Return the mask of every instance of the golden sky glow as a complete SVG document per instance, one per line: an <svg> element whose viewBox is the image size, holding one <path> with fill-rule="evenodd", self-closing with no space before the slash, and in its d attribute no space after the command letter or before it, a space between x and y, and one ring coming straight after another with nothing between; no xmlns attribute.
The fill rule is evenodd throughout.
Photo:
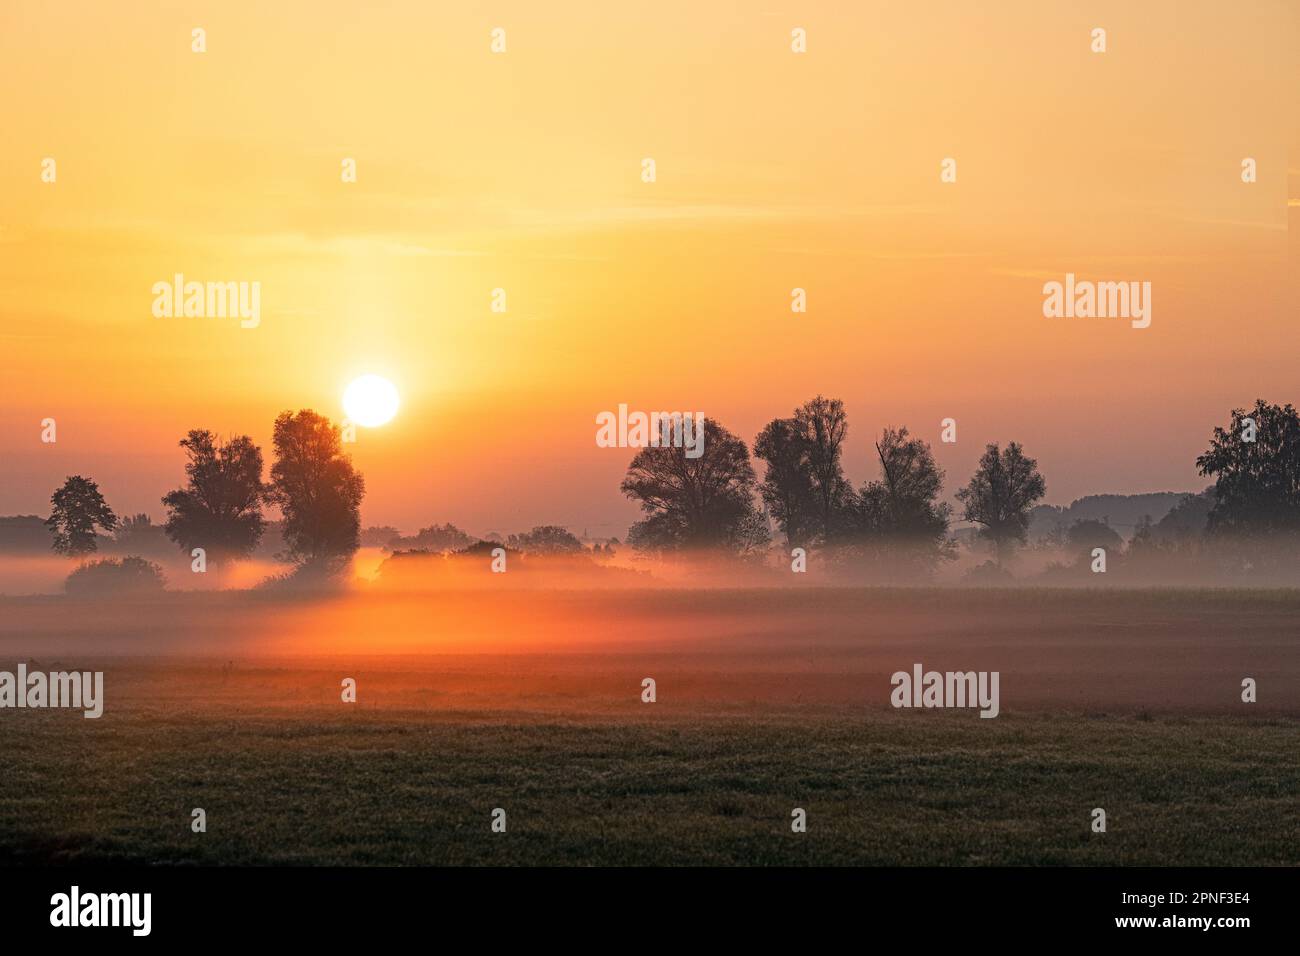
<svg viewBox="0 0 1300 956"><path fill-rule="evenodd" d="M940 418L958 419L959 444L935 447L952 487L966 479L985 441L1019 439L1041 463L1052 503L1089 493L1200 488L1192 462L1228 409L1254 400L1300 401L1296 283L1300 155L1296 8L1284 2L842 4L829 2L388 4L245 2L143 5L8 1L0 9L4 147L0 152L1 513L45 513L51 491L70 472L96 477L116 511L162 513L158 498L181 480L180 436L197 426L267 442L275 413L307 406L340 418L343 387L368 371L392 380L403 402L392 425L361 432L353 453L369 484L363 520L409 528L449 519L479 533L553 522L621 537L636 511L616 490L631 451L595 447L595 414L618 407L705 411L750 441L764 422L819 392L845 399L851 419L847 469L856 484L872 476L868 442L885 425L902 424L937 443ZM1065 274L1153 283L1153 325L1140 331L1119 320L1043 318L1041 285ZM262 322L151 316L152 285L177 273L201 281L260 281ZM791 288L808 289L808 314L790 314ZM489 30L506 28L508 53L490 54ZM1108 53L1089 52L1092 27L1108 29ZM42 418L58 420L58 444L40 444ZM789 52L794 26L808 30L808 54ZM940 184L939 162L957 158L958 182ZM1239 181L1244 156L1258 160L1258 183ZM356 158L358 182L340 183L342 158ZM658 182L640 182L641 158L656 159ZM42 158L57 159L57 183L40 182ZM194 26L206 28L208 53L190 52ZM507 290L507 313L490 311L492 289Z"/></svg>

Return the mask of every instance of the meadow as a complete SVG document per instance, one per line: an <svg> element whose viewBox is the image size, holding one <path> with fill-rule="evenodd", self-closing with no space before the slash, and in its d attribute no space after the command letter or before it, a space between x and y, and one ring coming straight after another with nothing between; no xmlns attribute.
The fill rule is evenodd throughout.
<svg viewBox="0 0 1300 956"><path fill-rule="evenodd" d="M70 711L0 710L0 859L3 863L708 865L1293 864L1300 862L1300 753L1295 746L1300 700L1297 592L888 589L645 590L382 593L363 589L330 597L185 592L139 602L75 602L57 596L0 600L0 664L105 670L105 714L95 721ZM986 721L971 710L893 710L888 675L916 662L942 669L1000 670L1002 714ZM1241 703L1240 681L1258 681L1259 702ZM1094 807L1107 810L1107 833L1089 831ZM791 833L791 810L807 810L807 833ZM357 680L357 703L339 699L344 677ZM490 832L491 811L506 809L507 832ZM641 702L642 678L656 679L657 701ZM194 807L206 810L207 832L190 832Z"/></svg>

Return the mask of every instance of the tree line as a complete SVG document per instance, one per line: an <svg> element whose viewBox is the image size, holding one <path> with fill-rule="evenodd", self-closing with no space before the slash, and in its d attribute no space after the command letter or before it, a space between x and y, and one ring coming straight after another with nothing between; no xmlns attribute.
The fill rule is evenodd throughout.
<svg viewBox="0 0 1300 956"><path fill-rule="evenodd" d="M210 430L192 429L179 443L186 457L184 485L161 498L167 512L165 535L184 550L203 549L205 557L219 563L248 557L259 543L267 525L262 506L277 505L283 518L284 558L303 568L328 572L340 569L360 545L360 506L365 490L364 480L343 452L340 428L312 410L281 413L274 422L272 442L275 458L267 481L263 480L263 453L247 434L222 441ZM51 498L52 512L45 522L53 534L53 550L71 556L82 556L96 551L96 528L110 533L121 524L93 480L78 475L69 477Z"/></svg>
<svg viewBox="0 0 1300 956"><path fill-rule="evenodd" d="M906 427L887 427L873 443L879 475L856 489L843 473L842 461L849 425L842 401L818 396L794 410L792 416L771 420L756 436L751 454L744 441L717 422L706 418L704 449L700 457L688 458L683 447L645 447L635 455L620 486L623 493L640 504L644 517L629 530L628 543L645 552L667 554L707 549L741 555L763 554L770 546L773 526L787 548L819 549L834 561L885 561L909 573L930 568L954 553L950 529L955 510L942 498L945 477L927 442L910 434ZM1233 409L1228 427L1215 427L1208 450L1195 460L1199 474L1215 479L1206 531L1211 537L1300 543L1300 416L1292 405L1279 406L1259 399L1252 409ZM962 519L976 526L978 536L992 545L999 566L1016 547L1026 543L1031 511L1046 493L1046 479L1018 442L987 444L970 479L954 493ZM764 475L758 478L754 462L763 462Z"/></svg>
<svg viewBox="0 0 1300 956"><path fill-rule="evenodd" d="M818 396L762 428L751 447L717 421L705 418L702 455L688 458L685 447L644 447L635 454L620 485L623 493L639 503L644 516L629 529L627 543L640 551L664 556L705 550L740 556L767 554L775 530L786 549L817 550L835 563L878 562L909 576L929 571L956 552L950 528L956 511L943 497L945 476L928 443L901 427L885 427L873 443L878 475L856 488L843 473L842 458L849 432L843 401ZM275 419L272 442L275 460L264 482L262 450L245 434L222 442L211 430L191 430L179 443L186 456L184 485L164 496L166 536L186 552L199 547L215 562L250 556L267 527L263 506L278 506L283 519L284 558L303 568L337 571L360 546L364 480L343 452L339 427L314 411L283 412ZM1233 409L1227 427L1215 427L1207 450L1195 460L1200 475L1214 478L1204 531L1210 540L1300 545L1300 415L1292 405L1270 404L1260 398L1251 409ZM954 495L961 514L993 548L998 566L1027 538L1031 511L1046 493L1046 479L1018 442L987 444L971 477ZM94 481L76 474L52 494L48 525L56 552L77 556L96 551L96 528L111 532L121 524ZM512 545L541 553L572 553L582 545L564 528L543 526L511 540ZM431 539L457 530L427 528ZM421 534L411 544L428 547Z"/></svg>
<svg viewBox="0 0 1300 956"><path fill-rule="evenodd" d="M630 529L627 542L639 550L661 554L706 549L753 555L768 550L773 524L788 548L819 549L839 560L901 560L911 571L931 567L954 552L949 533L953 508L941 499L945 477L928 443L901 427L887 427L874 443L879 476L857 488L845 477L841 463L849 428L843 401L818 396L795 409L790 417L773 419L755 438L752 457L764 464L764 477L758 478L746 443L716 421L705 419L703 453L694 459L677 447L647 447L636 454L622 483L622 492L639 503L645 516ZM988 445L970 482L956 493L965 520L975 523L996 549L999 561L1012 546L1026 539L1030 511L1046 492L1045 480L1017 442Z"/></svg>

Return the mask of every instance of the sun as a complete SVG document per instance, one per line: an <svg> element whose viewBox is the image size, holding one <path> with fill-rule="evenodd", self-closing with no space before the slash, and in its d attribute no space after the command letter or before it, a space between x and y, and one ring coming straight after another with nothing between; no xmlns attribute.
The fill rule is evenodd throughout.
<svg viewBox="0 0 1300 956"><path fill-rule="evenodd" d="M390 381L378 375L366 374L352 381L347 387L343 396L343 407L350 420L355 423L367 427L378 427L392 420L398 409L400 402L396 388Z"/></svg>

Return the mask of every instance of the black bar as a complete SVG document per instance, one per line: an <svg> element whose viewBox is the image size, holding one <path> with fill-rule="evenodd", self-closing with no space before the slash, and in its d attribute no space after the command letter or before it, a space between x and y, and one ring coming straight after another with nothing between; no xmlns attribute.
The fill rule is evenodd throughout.
<svg viewBox="0 0 1300 956"><path fill-rule="evenodd" d="M464 934L533 934L534 941L557 934L636 944L656 937L662 947L683 942L667 928L690 923L706 936L721 933L733 939L846 932L858 937L905 930L923 949L938 939L955 939L982 946L995 941L1133 937L1141 941L1204 938L1231 945L1243 932L1286 933L1296 885L1296 871L1284 868L1129 869L1035 868L949 869L846 869L275 868L80 868L0 869L0 911L6 940L36 936L53 941L74 931L82 941L134 938L132 927L54 927L52 897L77 886L80 894L151 893L149 939L167 942L376 940L417 934L449 946ZM1190 926L1177 920L1247 920L1245 925ZM1153 919L1154 926L1118 925L1124 919Z"/></svg>

